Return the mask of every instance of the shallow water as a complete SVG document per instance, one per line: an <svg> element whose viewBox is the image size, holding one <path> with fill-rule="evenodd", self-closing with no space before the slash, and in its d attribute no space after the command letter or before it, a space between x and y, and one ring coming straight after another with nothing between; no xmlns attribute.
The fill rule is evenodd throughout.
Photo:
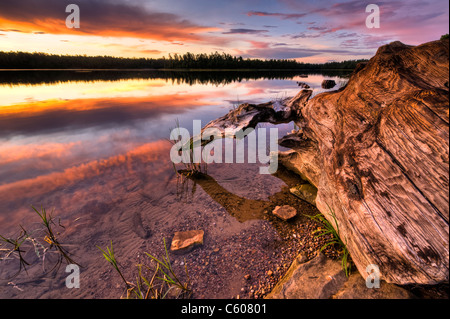
<svg viewBox="0 0 450 319"><path fill-rule="evenodd" d="M52 210L57 218L58 237L78 263L82 264L80 289L65 288L65 264L53 274L47 273L57 258L49 254L44 261L31 249L24 252L28 273L23 272L11 279L19 267L14 255L0 263L0 298L118 298L123 292L123 286L96 246L105 248L112 239L117 258L127 274L131 276L137 262L145 262L144 251L157 255L163 253L163 237L169 242L175 231L197 229L205 230L205 244L184 256L172 255L175 267L181 267L185 258L190 266L196 298L228 298L239 293L243 276L255 269L265 270L270 260L276 261L285 235L283 226L269 218L267 213L279 199L287 196L286 186L297 181L258 173L258 164L209 164L207 178L197 181L177 179L169 155L171 144L167 141L171 129L179 122L180 127L191 129L193 120L202 120L202 126L243 102L260 103L296 95L299 90L297 81L309 83L315 94L322 92L320 84L325 77L342 84L345 80L337 76L311 75L306 78L291 75L282 79L247 78L207 81L189 81L174 77L129 77L111 76L112 80L87 76L82 79L58 76L56 81L41 80L26 81L16 74L13 81L7 82L3 73L0 89L0 234L11 238L19 233L21 224L38 241L42 241L44 235L31 205ZM292 123L279 126L279 137L294 128ZM297 203L304 210L314 210L307 204ZM6 249L4 242L0 249Z"/></svg>

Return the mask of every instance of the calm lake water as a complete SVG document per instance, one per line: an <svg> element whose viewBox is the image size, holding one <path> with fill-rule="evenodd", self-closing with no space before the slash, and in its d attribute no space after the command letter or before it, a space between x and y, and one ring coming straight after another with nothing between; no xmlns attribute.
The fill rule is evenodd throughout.
<svg viewBox="0 0 450 319"><path fill-rule="evenodd" d="M96 246L105 247L113 240L116 254L124 267L130 271L146 252L157 254L163 252L162 239L166 238L169 244L175 231L201 228L205 231L205 242L203 247L184 257L173 256L175 265L182 265L183 258L194 258L191 262L192 272L207 272L194 283L198 292L194 297L227 298L239 293L240 285L229 283L231 277L240 278L250 270L248 261L238 262L226 255L240 254L249 236L259 236L265 239L260 258L273 253L270 243L279 240L280 234L272 224L259 216L257 211L286 185L280 178L258 175L258 166L247 164L213 164L207 169L212 181L198 187L179 184L168 155L171 145L167 140L177 120L180 126L191 130L193 120L201 120L203 125L225 114L234 107L243 102L260 103L296 95L300 91L296 81L309 83L315 94L325 91L319 87L324 78L337 80L338 85L345 82L345 78L335 75L310 74L306 79L294 74L222 73L170 73L150 74L139 72L0 72L0 236L13 237L20 234L20 224L38 241L44 238L36 213L30 207L45 208L57 217L61 240L81 266L81 289L69 289L64 286L64 266L52 277L47 271L53 262L50 254L43 260L37 245L25 254L28 272L12 277L20 267L14 255L0 263L0 298L118 298L123 291L119 278L114 274ZM280 126L280 136L293 128L293 123ZM217 261L207 253L212 251L218 254ZM7 249L4 243L0 249ZM213 288L207 283L214 282Z"/></svg>

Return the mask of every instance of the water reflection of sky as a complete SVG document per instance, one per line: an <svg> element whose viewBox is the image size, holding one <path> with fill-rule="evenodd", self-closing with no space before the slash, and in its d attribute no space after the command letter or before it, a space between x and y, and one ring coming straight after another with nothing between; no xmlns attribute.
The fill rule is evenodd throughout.
<svg viewBox="0 0 450 319"><path fill-rule="evenodd" d="M317 92L321 92L320 85L323 75L311 75L307 78L295 77L291 80L249 80L223 85L191 85L158 79L134 79L117 81L71 82L36 85L0 85L0 191L0 208L5 208L6 204L35 194L48 192L71 182L75 175L79 181L85 176L90 178L109 165L125 165L127 156L141 156L146 152L161 152L167 148L165 140L178 119L180 126L191 130L193 120L202 120L203 125L224 114L238 103L247 102L257 103L293 96L299 92L297 81L307 82ZM16 204L10 207L18 208Z"/></svg>
<svg viewBox="0 0 450 319"><path fill-rule="evenodd" d="M65 228L58 236L83 266L83 284L93 285L94 289L49 289L57 279L44 277L40 262L33 263L29 272L41 276L39 280L25 273L13 280L23 291L7 287L10 275L17 270L13 261L0 265L0 298L24 297L29 298L46 297L92 298L95 289L95 297L117 297L116 293L101 279L104 262L95 247L103 246L114 239L114 248L123 261L135 262L137 248L152 252L163 237L170 238L175 230L199 226L206 231L209 250L213 238L228 238L233 245L245 245L232 237L251 229L259 229L265 237L269 231L262 228L261 209L270 204L268 199L281 191L285 182L275 176L258 174L260 164L218 164L208 165L209 182L187 191L187 198L180 200L180 189L169 155L171 144L166 140L177 119L180 126L191 130L193 120L201 120L203 124L225 114L238 103L247 102L258 103L296 95L299 90L296 80L306 82L319 93L322 76L310 75L308 79L296 78L289 80L245 80L224 85L202 84L187 85L181 82L156 79L129 79L117 81L67 82L33 85L0 85L0 235L13 236L20 231L19 224L32 232L38 221L30 206L43 207L54 214ZM224 278L230 278L228 273L210 274L204 277L204 284ZM279 126L280 134L293 128L291 123ZM32 249L25 255L28 261L37 259ZM228 260L223 269L231 269L236 261ZM61 270L57 282L64 282L65 272ZM216 296L223 296L232 292L221 289ZM269 251L267 256L273 256L274 251Z"/></svg>

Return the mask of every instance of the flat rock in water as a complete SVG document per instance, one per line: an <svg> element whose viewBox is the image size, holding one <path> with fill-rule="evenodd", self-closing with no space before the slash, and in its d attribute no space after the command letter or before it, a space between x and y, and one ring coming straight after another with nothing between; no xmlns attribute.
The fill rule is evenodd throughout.
<svg viewBox="0 0 450 319"><path fill-rule="evenodd" d="M296 186L290 189L290 192L297 197L315 206L316 205L317 189L317 188L310 184L301 184L303 185Z"/></svg>
<svg viewBox="0 0 450 319"><path fill-rule="evenodd" d="M186 251L192 248L197 245L203 245L204 230L191 230L189 231L176 232L172 240L171 247L171 251Z"/></svg>
<svg viewBox="0 0 450 319"><path fill-rule="evenodd" d="M296 209L288 205L283 205L285 206L278 206L273 210L273 214L282 219L286 221L296 216L298 214L297 213Z"/></svg>

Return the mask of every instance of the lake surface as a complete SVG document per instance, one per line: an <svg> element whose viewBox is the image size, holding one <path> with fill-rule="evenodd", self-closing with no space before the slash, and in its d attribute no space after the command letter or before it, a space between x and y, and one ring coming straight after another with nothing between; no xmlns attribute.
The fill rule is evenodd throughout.
<svg viewBox="0 0 450 319"><path fill-rule="evenodd" d="M277 177L258 174L258 164L211 164L208 169L209 180L198 185L177 179L169 155L171 144L167 141L171 129L179 122L180 127L191 129L193 120L201 120L203 125L223 115L242 102L262 103L296 95L300 91L296 81L309 83L315 94L325 91L319 87L323 79L334 79L340 86L346 79L337 75L309 74L306 79L292 73L265 73L199 72L184 73L108 72L19 72L0 72L0 236L13 237L20 234L20 224L39 242L44 236L36 214L30 207L45 208L57 217L61 240L81 266L81 289L69 289L64 286L65 265L52 276L48 273L53 257L49 254L45 260L33 248L24 255L28 263L27 270L14 277L19 265L14 255L0 262L0 298L118 298L124 292L119 279L103 258L97 246L104 248L113 240L117 258L130 275L135 264L143 261L145 251L157 255L163 252L163 237L170 243L175 231L201 229L205 231L205 245L184 256L173 255L174 266L182 266L185 258L191 269L196 298L228 298L240 293L242 277L253 270L249 257L261 259L261 271L265 270L264 261L279 258L276 244L284 238L283 229L264 215L276 196L286 191L287 181ZM279 137L295 127L291 123L279 126ZM250 238L259 238L254 244ZM0 249L7 249L4 243Z"/></svg>

